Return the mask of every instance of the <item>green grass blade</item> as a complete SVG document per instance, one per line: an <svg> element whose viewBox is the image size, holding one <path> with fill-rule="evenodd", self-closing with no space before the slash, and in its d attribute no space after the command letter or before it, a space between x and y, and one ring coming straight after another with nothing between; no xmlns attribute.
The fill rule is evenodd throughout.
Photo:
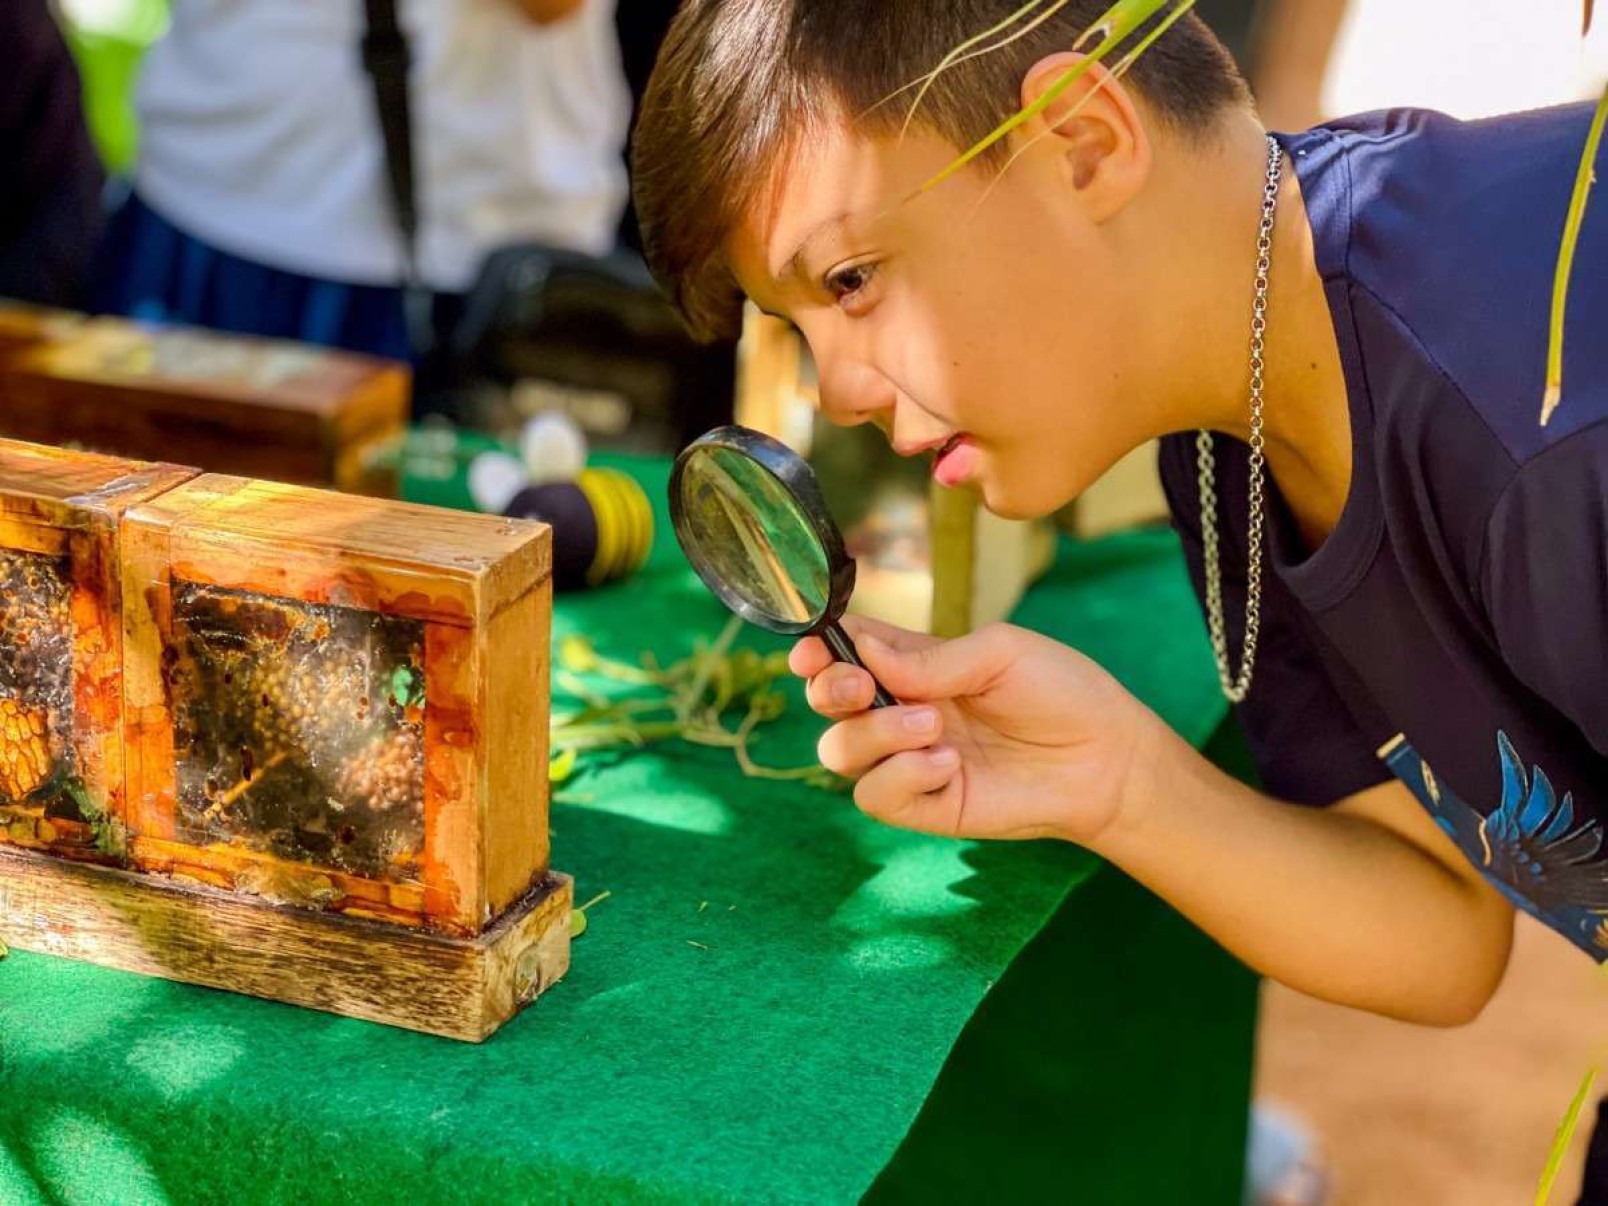
<svg viewBox="0 0 1608 1206"><path fill-rule="evenodd" d="M1564 1118L1560 1124L1537 1191L1535 1206L1547 1206L1557 1178L1577 1127L1583 1107L1599 1072L1594 1066L1586 1074Z"/></svg>
<svg viewBox="0 0 1608 1206"><path fill-rule="evenodd" d="M1562 400L1564 369L1564 343L1567 300L1573 265L1591 189L1595 181L1595 166L1608 117L1608 89L1605 90L1596 110L1582 158L1568 215L1554 285L1546 385L1540 421L1543 428L1547 425Z"/></svg>
<svg viewBox="0 0 1608 1206"><path fill-rule="evenodd" d="M1090 32L1105 30L1105 37L1087 56L1065 72L1032 104L1020 110L954 160L944 169L921 186L921 193L930 190L957 174L987 150L1048 108L1075 83L1085 75L1093 64L1106 58L1139 27L1161 10L1174 4L1178 0L1119 0L1096 21Z"/></svg>
<svg viewBox="0 0 1608 1206"><path fill-rule="evenodd" d="M996 48L1004 42L986 46L981 45L1029 16L1037 9L1043 6L1049 0L1029 0L1020 8L990 28L970 38L953 49L927 74L906 84L871 106L870 111L875 111L912 89L917 89L918 93L906 117L905 126L906 131L928 90L941 74L957 63ZM1054 11L1063 5L1067 0L1059 0L1050 11Z"/></svg>
<svg viewBox="0 0 1608 1206"><path fill-rule="evenodd" d="M1197 0L1178 0L1179 6L1162 21L1102 79L1096 87L1087 93L1062 117L1051 127L1017 150L1001 169L999 176L1003 177L1020 156L1041 139L1067 123L1080 112L1090 100L1113 81L1125 76L1142 54L1195 6Z"/></svg>
<svg viewBox="0 0 1608 1206"><path fill-rule="evenodd" d="M996 52L1030 34L1060 11L1071 0L1054 0L1048 8L1034 16L1031 21L994 42L972 48L977 39L965 43L943 61L924 82L920 93L907 114L904 129L906 133L915 120L919 106L927 91L940 73L978 57ZM1032 7L1036 7L1042 0L1036 0Z"/></svg>

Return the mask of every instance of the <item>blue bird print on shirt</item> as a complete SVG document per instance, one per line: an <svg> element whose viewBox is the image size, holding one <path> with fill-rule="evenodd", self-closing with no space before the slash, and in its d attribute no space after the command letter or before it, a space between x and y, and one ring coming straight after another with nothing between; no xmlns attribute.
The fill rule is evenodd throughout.
<svg viewBox="0 0 1608 1206"><path fill-rule="evenodd" d="M1504 788L1501 802L1487 815L1481 815L1438 781L1430 767L1401 736L1379 751L1388 766L1420 800L1473 864L1516 905L1565 935L1600 960L1608 956L1608 862L1601 858L1606 834L1596 820L1577 820L1572 794L1566 791L1561 798L1540 766L1527 773L1522 759L1504 731L1496 735Z"/></svg>

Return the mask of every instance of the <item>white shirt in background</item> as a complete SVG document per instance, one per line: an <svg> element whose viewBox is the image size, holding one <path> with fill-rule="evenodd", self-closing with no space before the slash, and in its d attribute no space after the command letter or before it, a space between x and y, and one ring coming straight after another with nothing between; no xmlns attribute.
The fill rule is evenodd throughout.
<svg viewBox="0 0 1608 1206"><path fill-rule="evenodd" d="M1350 0L1347 17L1334 51L1325 87L1325 112L1338 115L1402 106L1435 109L1466 120L1599 97L1608 77L1608 14L1599 10L1590 38L1581 39L1582 0L1363 0Z"/></svg>
<svg viewBox="0 0 1608 1206"><path fill-rule="evenodd" d="M361 65L364 0L173 0L170 32L148 52L136 93L141 130L136 189L153 208L188 233L227 252L299 274L357 284L398 284L403 274L402 248L393 220L370 79ZM411 84L420 223L419 264L424 283L437 290L465 291L485 254L508 241L535 240L599 254L612 247L628 193L622 154L631 104L619 59L613 0L586 0L578 12L549 26L531 23L511 0L396 0L413 55Z"/></svg>

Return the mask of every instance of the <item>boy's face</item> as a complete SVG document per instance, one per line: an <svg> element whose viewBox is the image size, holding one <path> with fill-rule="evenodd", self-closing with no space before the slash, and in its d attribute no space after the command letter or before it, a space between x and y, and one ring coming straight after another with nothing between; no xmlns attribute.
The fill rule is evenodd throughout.
<svg viewBox="0 0 1608 1206"><path fill-rule="evenodd" d="M996 166L973 167L923 195L906 200L957 155L951 143L917 126L905 136L868 137L835 124L812 132L779 171L775 189L734 234L729 250L739 282L761 308L792 320L805 336L819 369L822 407L840 425L875 421L902 455L940 450L933 470L940 483L977 489L990 509L1012 519L1047 515L1073 498L1151 433L1134 399L1133 356L1122 326L1138 287L1120 271L1115 237L1068 198L1079 159L1051 140L1030 149L1002 176Z"/></svg>

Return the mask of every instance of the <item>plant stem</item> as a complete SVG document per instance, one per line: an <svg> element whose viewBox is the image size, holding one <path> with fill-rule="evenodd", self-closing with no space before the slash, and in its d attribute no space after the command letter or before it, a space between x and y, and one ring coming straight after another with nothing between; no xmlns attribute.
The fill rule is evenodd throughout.
<svg viewBox="0 0 1608 1206"><path fill-rule="evenodd" d="M697 673L688 687L678 694L677 715L684 715L702 695L717 667L717 662L725 658L743 623L739 617L733 617L727 624L715 644L707 653L697 658Z"/></svg>
<svg viewBox="0 0 1608 1206"><path fill-rule="evenodd" d="M937 174L919 187L918 193L930 190L953 176L1015 130L1048 108L1096 63L1107 57L1140 26L1175 0L1119 0L1091 26L1090 33L1105 30L1105 37L1076 64L1065 72L1036 100L1013 115L963 153ZM1081 50L1088 33L1075 48Z"/></svg>
<svg viewBox="0 0 1608 1206"><path fill-rule="evenodd" d="M1592 1067L1586 1074L1566 1114L1559 1127L1539 1184L1535 1200L1536 1206L1547 1206L1562 1164L1576 1130L1582 1109L1598 1074L1597 1067Z"/></svg>
<svg viewBox="0 0 1608 1206"><path fill-rule="evenodd" d="M1581 162L1567 219L1554 285L1546 385L1540 420L1541 426L1546 427L1562 400L1564 369L1564 349L1567 300L1575 256L1592 187L1595 182L1595 165L1608 117L1608 88L1597 105Z"/></svg>

